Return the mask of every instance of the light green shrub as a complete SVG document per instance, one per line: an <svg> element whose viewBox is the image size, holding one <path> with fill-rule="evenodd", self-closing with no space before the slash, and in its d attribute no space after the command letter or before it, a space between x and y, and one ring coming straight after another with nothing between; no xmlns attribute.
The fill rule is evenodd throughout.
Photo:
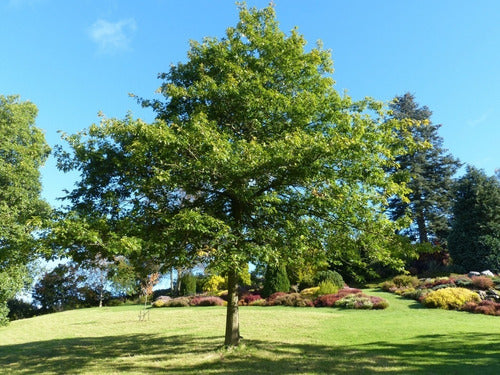
<svg viewBox="0 0 500 375"><path fill-rule="evenodd" d="M253 301L248 304L250 306L265 306L267 305L267 301L264 299L260 299Z"/></svg>
<svg viewBox="0 0 500 375"><path fill-rule="evenodd" d="M328 271L321 271L316 274L315 279L315 280L318 286L321 282L323 282L327 281L330 282L335 286L336 286L338 290L344 287L345 283L342 276L338 273L338 272L330 270L326 270Z"/></svg>
<svg viewBox="0 0 500 375"><path fill-rule="evenodd" d="M316 291L318 296L329 294L336 294L340 288L336 285L335 285L330 281L325 280L325 281L320 282L318 286L320 290Z"/></svg>
<svg viewBox="0 0 500 375"><path fill-rule="evenodd" d="M428 307L440 308L445 309L458 309L468 302L479 302L480 298L478 294L468 289L459 287L457 288L448 288L436 290L429 293L423 300L424 305Z"/></svg>
<svg viewBox="0 0 500 375"><path fill-rule="evenodd" d="M393 278L392 281L397 288L402 288L407 287L405 288L416 287L419 283L419 282L418 278L413 276L407 275L398 275Z"/></svg>
<svg viewBox="0 0 500 375"><path fill-rule="evenodd" d="M305 289L300 292L301 296L305 297L306 298L314 298L317 296L320 289L319 285L318 287L313 287Z"/></svg>

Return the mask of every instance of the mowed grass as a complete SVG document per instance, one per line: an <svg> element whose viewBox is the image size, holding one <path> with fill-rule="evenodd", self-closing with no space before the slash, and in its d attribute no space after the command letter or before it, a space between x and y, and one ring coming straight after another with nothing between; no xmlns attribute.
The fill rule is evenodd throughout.
<svg viewBox="0 0 500 375"><path fill-rule="evenodd" d="M417 303L389 294L371 290L369 294L382 296L390 301L390 308L382 311L356 311L327 308L245 307L240 308L241 333L243 338L241 347L227 351L222 348L226 309L217 307L173 308L151 309L148 321L139 321L138 316L142 306L128 306L75 310L13 322L7 327L0 328L0 374L144 374L161 373L184 374L458 374L500 374L500 318L466 313L422 308Z"/></svg>

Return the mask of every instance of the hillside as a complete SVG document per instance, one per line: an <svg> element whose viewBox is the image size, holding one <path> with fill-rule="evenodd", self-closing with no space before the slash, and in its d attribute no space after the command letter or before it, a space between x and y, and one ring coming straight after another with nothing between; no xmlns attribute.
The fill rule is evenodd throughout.
<svg viewBox="0 0 500 375"><path fill-rule="evenodd" d="M500 373L500 320L496 317L451 311L424 309L414 302L402 299L394 295L371 290L370 294L381 295L390 301L389 309L378 311L354 311L329 308L245 307L240 309L243 346L229 352L222 349L226 309L217 307L175 308L150 309L150 320L141 322L138 318L142 306L128 306L85 309L64 312L12 322L9 326L0 328L0 372L12 374L112 374L121 373L138 374L167 372L175 374L315 374L319 373L342 374L363 374L375 372L386 374L496 374Z"/></svg>

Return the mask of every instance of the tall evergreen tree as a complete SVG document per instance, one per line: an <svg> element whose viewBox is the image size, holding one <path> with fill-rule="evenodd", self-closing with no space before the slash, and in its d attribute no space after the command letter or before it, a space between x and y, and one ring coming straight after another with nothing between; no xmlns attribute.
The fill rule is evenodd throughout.
<svg viewBox="0 0 500 375"><path fill-rule="evenodd" d="M427 106L419 106L412 94L407 93L402 96L397 96L390 105L392 112L392 118L409 121L413 124L409 127L412 135L418 142L427 143L429 147L425 149L420 149L397 158L399 166L393 173L407 174L411 176L408 186L411 190L409 201L405 201L398 197L391 199L390 204L390 212L392 219L397 219L404 215L406 211L410 209L413 220L413 225L402 233L421 243L434 242L445 243L449 230L449 214L451 206L451 189L453 181L452 177L460 165L459 161L450 154L443 147L443 140L438 134L439 124L433 124L430 120L432 113Z"/></svg>
<svg viewBox="0 0 500 375"><path fill-rule="evenodd" d="M465 271L489 269L500 273L500 182L494 177L489 177L482 171L469 166L466 174L457 181L453 211L452 228L448 241L450 254L454 263L464 268Z"/></svg>

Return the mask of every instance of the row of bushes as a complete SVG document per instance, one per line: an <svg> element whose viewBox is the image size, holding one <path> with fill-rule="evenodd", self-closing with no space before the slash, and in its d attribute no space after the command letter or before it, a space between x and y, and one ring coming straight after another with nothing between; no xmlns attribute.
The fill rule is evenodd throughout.
<svg viewBox="0 0 500 375"><path fill-rule="evenodd" d="M381 285L382 289L420 302L427 307L454 310L461 310L478 313L500 316L500 294L494 290L500 287L500 277L478 276L469 277L465 275L458 275L451 277L444 277L433 279L419 279L415 277L405 275L395 276L392 280L382 283Z"/></svg>
<svg viewBox="0 0 500 375"><path fill-rule="evenodd" d="M388 302L383 298L365 295L359 289L351 288L344 288L333 294L324 294L313 299L306 293L290 293L278 292L274 293L265 299L258 294L247 294L240 299L240 305L257 306L282 306L305 307L339 307L353 309L384 309L388 307ZM195 296L193 297L180 297L176 298L164 297L160 297L153 303L153 307L176 307L199 306L222 306L228 303L220 297L212 296Z"/></svg>

